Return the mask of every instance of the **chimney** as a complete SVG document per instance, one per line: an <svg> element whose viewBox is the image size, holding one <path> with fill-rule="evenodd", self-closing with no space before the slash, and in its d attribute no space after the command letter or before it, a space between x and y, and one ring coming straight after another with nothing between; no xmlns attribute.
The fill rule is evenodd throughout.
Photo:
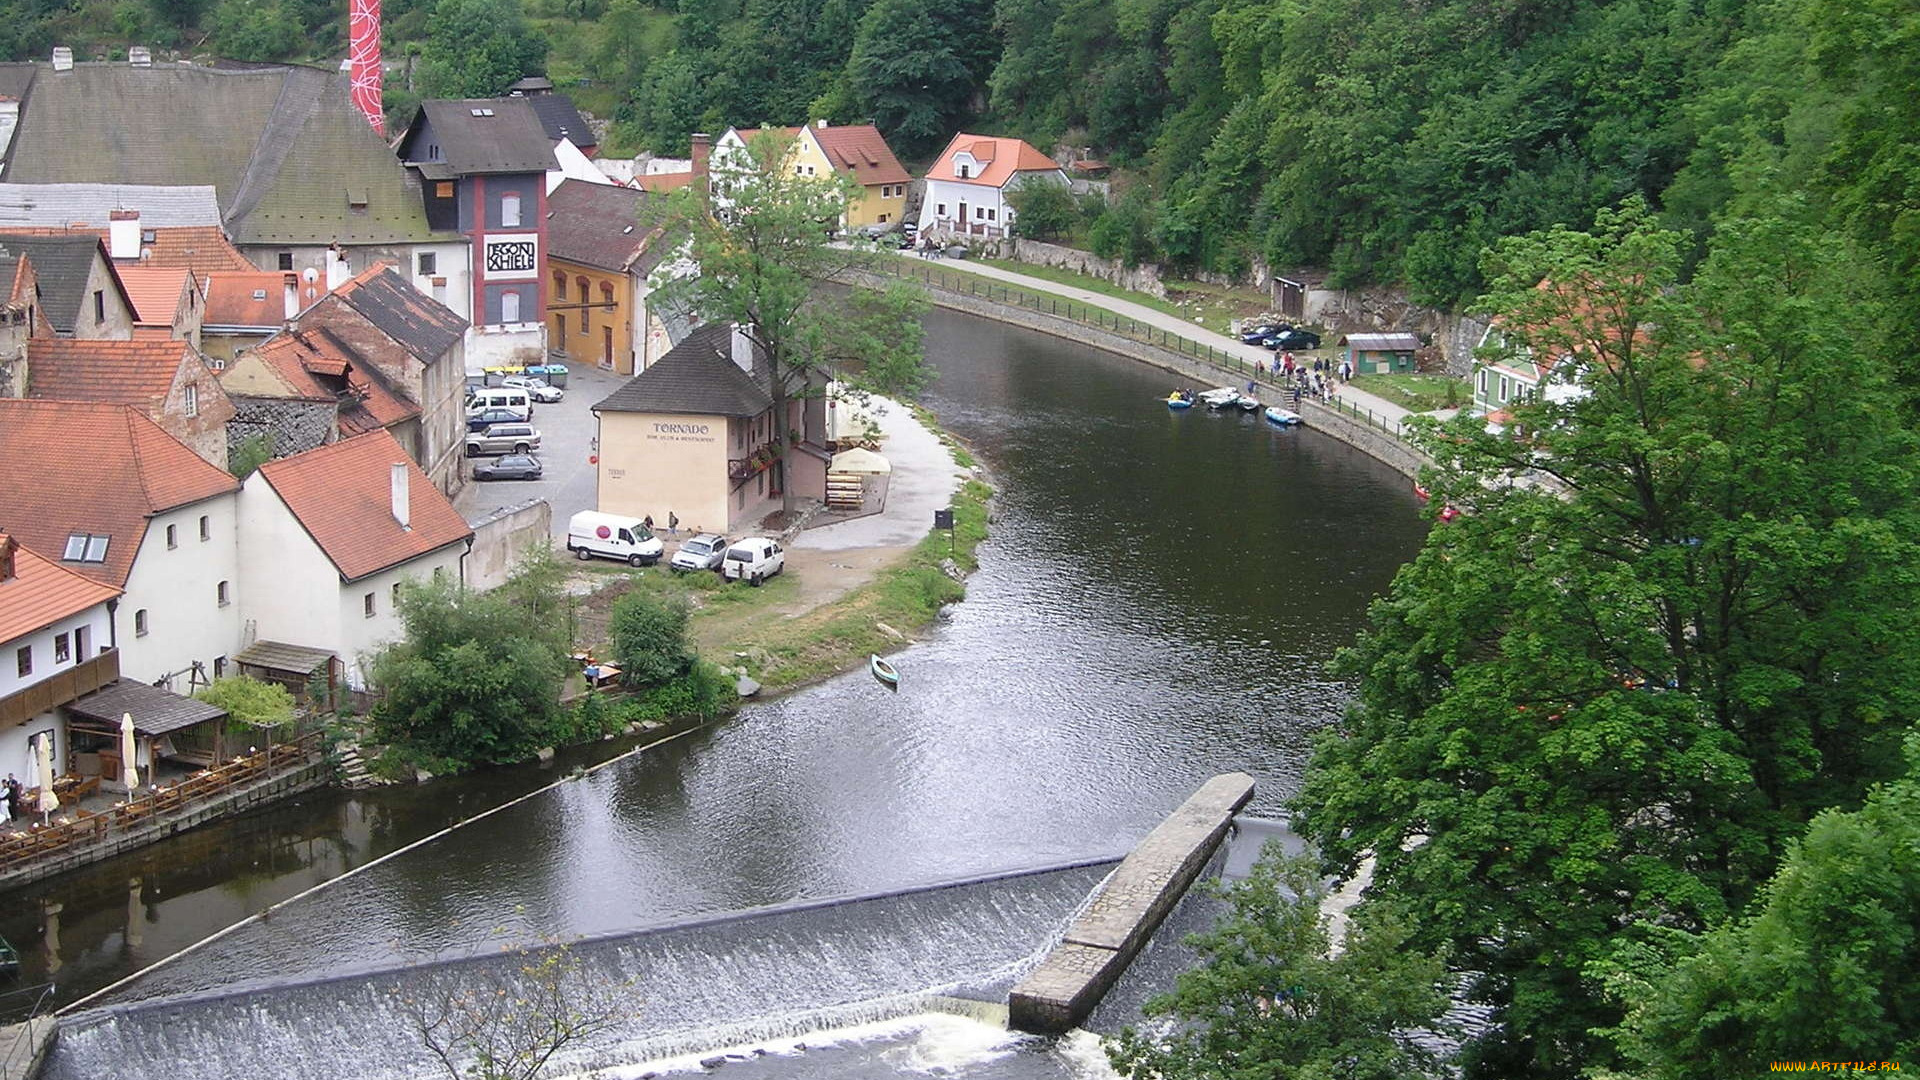
<svg viewBox="0 0 1920 1080"><path fill-rule="evenodd" d="M711 136L705 133L692 133L691 141L692 175L695 181L699 181L706 177L708 169L708 162L711 146Z"/></svg>
<svg viewBox="0 0 1920 1080"><path fill-rule="evenodd" d="M10 535L2 535L0 539L0 583L12 579L16 576L15 561L15 552L18 545L14 538Z"/></svg>
<svg viewBox="0 0 1920 1080"><path fill-rule="evenodd" d="M138 210L113 209L109 214L109 256L116 260L138 260L142 253L140 214Z"/></svg>
<svg viewBox="0 0 1920 1080"><path fill-rule="evenodd" d="M816 128L820 130L825 130L829 125L828 119L823 118L816 120Z"/></svg>
<svg viewBox="0 0 1920 1080"><path fill-rule="evenodd" d="M349 50L350 80L352 102L378 134L384 136L383 73L381 61L381 0L350 0L349 23L350 46Z"/></svg>
<svg viewBox="0 0 1920 1080"><path fill-rule="evenodd" d="M752 374L754 353L752 341L745 332L737 324L732 328L731 341L731 360L744 372Z"/></svg>
<svg viewBox="0 0 1920 1080"><path fill-rule="evenodd" d="M65 46L58 46L53 49L52 60L53 69L57 72L71 71L74 62L72 48Z"/></svg>
<svg viewBox="0 0 1920 1080"><path fill-rule="evenodd" d="M128 60L131 66L142 67L152 67L152 61L151 50L145 46L130 46L128 56Z"/></svg>
<svg viewBox="0 0 1920 1080"><path fill-rule="evenodd" d="M283 275L284 317L289 320L293 319L300 311L299 294L296 275L290 272Z"/></svg>
<svg viewBox="0 0 1920 1080"><path fill-rule="evenodd" d="M410 480L408 466L403 462L391 464L391 499L393 516L404 530L410 530Z"/></svg>
<svg viewBox="0 0 1920 1080"><path fill-rule="evenodd" d="M330 293L352 278L353 274L344 251L335 246L330 248L327 254L326 270L327 274L327 289Z"/></svg>

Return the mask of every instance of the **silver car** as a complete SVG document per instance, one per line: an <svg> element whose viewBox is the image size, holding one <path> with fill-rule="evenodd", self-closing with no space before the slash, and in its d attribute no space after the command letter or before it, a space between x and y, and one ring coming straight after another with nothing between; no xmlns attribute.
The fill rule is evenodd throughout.
<svg viewBox="0 0 1920 1080"><path fill-rule="evenodd" d="M670 566L674 571L685 572L719 569L730 542L727 538L716 534L700 534L683 542L670 562Z"/></svg>
<svg viewBox="0 0 1920 1080"><path fill-rule="evenodd" d="M538 450L541 445L541 434L530 425L522 423L497 423L486 428L484 432L468 435L465 443L467 457L513 454L526 454L533 450Z"/></svg>

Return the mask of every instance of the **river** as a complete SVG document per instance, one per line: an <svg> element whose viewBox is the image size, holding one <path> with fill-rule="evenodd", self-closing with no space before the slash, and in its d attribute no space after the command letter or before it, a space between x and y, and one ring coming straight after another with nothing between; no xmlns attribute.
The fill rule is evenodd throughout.
<svg viewBox="0 0 1920 1080"><path fill-rule="evenodd" d="M1245 769L1261 783L1252 813L1274 815L1297 784L1312 731L1335 717L1348 691L1323 670L1425 533L1405 478L1313 430L1275 430L1254 416L1170 412L1161 404L1172 378L1136 363L1016 328L938 310L927 315L927 353L938 375L925 403L990 466L999 489L993 533L964 603L897 661L903 688L891 695L860 672L744 710L737 718L604 769L354 876L153 974L113 998L116 1004L273 986L474 950L477 940L616 934L740 909L856 895L1120 855L1210 774ZM317 795L15 892L0 915L0 930L22 951L24 984L57 983L56 1000L71 1001L259 909L555 777L520 768L400 790ZM1013 964L1033 951L1013 923L1063 919L1098 867L891 901L871 939L854 944L817 909L771 916L816 972L844 964L887 976L825 994L838 1003L931 991L985 996L1003 989ZM926 1023L852 1012L832 1021L879 1023L868 1057L755 1059L739 1076L885 1075L916 1070L886 1056L924 1037ZM977 1055L975 1077L1073 1075L1074 1048ZM803 1012L815 994L786 973L772 984L737 989L730 999ZM945 927L943 945L889 969L880 939L925 940L929 925ZM669 928L624 960L664 947L683 960L718 947ZM84 1075L88 1032L64 1039L52 1076ZM560 772L607 753L598 746L561 756ZM950 980L929 977L927 956L956 967ZM741 1037L771 1038L739 1015ZM96 1037L96 1056L127 1035Z"/></svg>

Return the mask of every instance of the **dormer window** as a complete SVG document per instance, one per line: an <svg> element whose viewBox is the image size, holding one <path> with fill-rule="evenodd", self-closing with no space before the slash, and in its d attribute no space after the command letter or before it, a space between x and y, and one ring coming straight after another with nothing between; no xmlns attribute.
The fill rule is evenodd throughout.
<svg viewBox="0 0 1920 1080"><path fill-rule="evenodd" d="M267 291L264 289L257 289L252 291L252 299L257 302L264 301L267 299Z"/></svg>
<svg viewBox="0 0 1920 1080"><path fill-rule="evenodd" d="M970 177L970 166L964 163L956 164L957 178L966 179Z"/></svg>
<svg viewBox="0 0 1920 1080"><path fill-rule="evenodd" d="M80 533L70 535L63 556L64 561L75 562L104 563L110 538L105 535Z"/></svg>

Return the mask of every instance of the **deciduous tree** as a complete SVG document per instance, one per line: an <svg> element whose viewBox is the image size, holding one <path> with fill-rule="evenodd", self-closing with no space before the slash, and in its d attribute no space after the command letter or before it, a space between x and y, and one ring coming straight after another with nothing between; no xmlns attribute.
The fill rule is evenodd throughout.
<svg viewBox="0 0 1920 1080"><path fill-rule="evenodd" d="M543 34L531 27L518 0L438 0L427 22L427 40L422 50L422 83L429 97L474 98L498 95L519 78L544 72L549 43Z"/></svg>

